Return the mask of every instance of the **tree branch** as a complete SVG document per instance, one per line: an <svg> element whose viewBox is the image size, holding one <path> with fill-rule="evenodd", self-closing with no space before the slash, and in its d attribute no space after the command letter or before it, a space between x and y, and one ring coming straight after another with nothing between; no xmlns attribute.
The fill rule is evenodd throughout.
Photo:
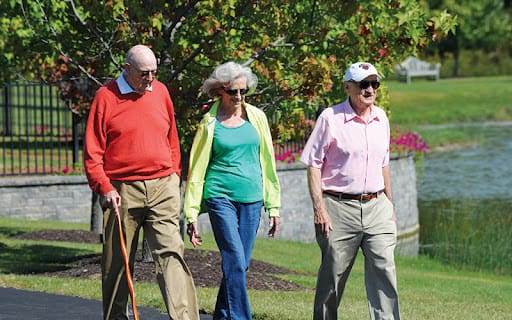
<svg viewBox="0 0 512 320"><path fill-rule="evenodd" d="M81 17L76 9L75 5L74 0L66 0L71 6L74 16L77 18L81 25L85 27L93 33L100 41L104 47L110 58L110 61L115 65L117 69L120 69L120 66L114 56L111 49L112 48L109 42L105 41L103 37L99 31L95 29L89 28L88 29L87 24L85 20Z"/></svg>
<svg viewBox="0 0 512 320"><path fill-rule="evenodd" d="M58 36L57 33L54 28L50 22L46 13L43 7L40 2L41 1L36 1L43 15L44 22L48 25L51 31L54 41L53 43L55 47L61 55L67 58L70 63L74 65L91 80L95 82L96 84L101 85L103 84L85 69L85 68L78 63L73 60L67 53L65 53L60 44L58 40Z"/></svg>
<svg viewBox="0 0 512 320"><path fill-rule="evenodd" d="M280 37L267 47L263 48L257 53L255 54L249 59L241 65L246 66L248 66L249 65L263 56L266 52L272 48L280 46L282 46L283 45L278 45L285 39L284 35L283 37ZM287 46L293 46L291 45L284 45Z"/></svg>

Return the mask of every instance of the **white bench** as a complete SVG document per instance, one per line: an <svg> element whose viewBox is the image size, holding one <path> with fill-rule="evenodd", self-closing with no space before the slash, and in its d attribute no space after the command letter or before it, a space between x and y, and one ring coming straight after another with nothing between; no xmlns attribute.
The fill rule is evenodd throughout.
<svg viewBox="0 0 512 320"><path fill-rule="evenodd" d="M433 64L426 62L414 57L409 57L403 62L399 65L395 65L394 68L396 70L399 81L405 79L407 83L411 83L411 78L414 77L433 76L437 82L438 79L439 81L441 64L439 63Z"/></svg>

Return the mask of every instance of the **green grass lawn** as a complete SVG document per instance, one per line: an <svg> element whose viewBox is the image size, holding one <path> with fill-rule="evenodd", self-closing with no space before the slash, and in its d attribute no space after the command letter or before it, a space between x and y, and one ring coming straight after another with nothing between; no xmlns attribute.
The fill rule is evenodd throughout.
<svg viewBox="0 0 512 320"><path fill-rule="evenodd" d="M512 312L512 277L494 275L490 273L462 271L422 256L415 258L397 258L397 268L402 314L403 319L443 319L509 319ZM0 218L0 286L4 286L84 297L101 300L100 280L87 280L52 278L27 274L20 274L21 271L42 266L49 269L62 266L55 265L55 256L49 253L59 252L59 257L101 252L100 244L79 244L60 242L37 242L12 239L11 236L24 232L42 229L89 229L87 224L66 223L53 221L31 221ZM255 246L253 258L284 267L299 272L299 275L286 275L286 279L304 286L304 290L288 292L260 291L250 290L250 296L254 319L288 319L299 320L311 318L316 272L319 264L320 254L316 244L266 239L258 239ZM363 260L360 255L352 271L340 309L340 320L368 319L368 314L364 286ZM157 284L147 284L135 283L138 304L164 309ZM217 288L199 288L197 293L201 309L211 312L214 307ZM203 234L203 249L216 250L215 242L211 234Z"/></svg>
<svg viewBox="0 0 512 320"><path fill-rule="evenodd" d="M408 85L402 82L393 81L385 82L388 87L393 121L402 125L430 125L465 122L494 121L512 120L512 81L512 77L495 77L469 78L443 79L437 81L417 80Z"/></svg>
<svg viewBox="0 0 512 320"><path fill-rule="evenodd" d="M391 123L420 133L432 148L457 144L466 145L482 143L485 138L485 128L463 125L470 123L492 121L512 121L512 77L493 77L471 78L443 79L436 82L420 79L415 79L408 85L402 82L384 80L384 84L388 87L391 113Z"/></svg>

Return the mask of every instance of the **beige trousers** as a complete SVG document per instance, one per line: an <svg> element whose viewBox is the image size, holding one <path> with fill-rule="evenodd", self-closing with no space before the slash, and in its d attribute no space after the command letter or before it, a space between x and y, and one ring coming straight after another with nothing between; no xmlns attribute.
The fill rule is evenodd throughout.
<svg viewBox="0 0 512 320"><path fill-rule="evenodd" d="M383 193L376 198L365 202L357 200L339 200L335 197L324 194L325 205L331 219L333 229L327 239L317 230L317 241L322 252L322 261L318 273L315 298L313 320L332 320L337 319L338 309L348 277L360 247L365 257L365 284L370 314L370 319L400 319L396 276L394 258L394 251L396 244L396 224L393 218L393 205Z"/></svg>
<svg viewBox="0 0 512 320"><path fill-rule="evenodd" d="M121 182L116 180L112 182L121 197L121 203L120 212L132 274L141 226L144 230L144 235L147 240L155 262L157 278L164 301L168 311L169 318L175 320L198 320L199 316L195 288L191 273L183 258L184 250L184 245L180 232L179 220L180 216L180 202L179 177L174 173L172 176L150 180ZM107 209L104 213L104 236L102 264L103 313L106 320L128 319L126 314L129 292L125 271L124 259L121 250L117 223L114 210Z"/></svg>

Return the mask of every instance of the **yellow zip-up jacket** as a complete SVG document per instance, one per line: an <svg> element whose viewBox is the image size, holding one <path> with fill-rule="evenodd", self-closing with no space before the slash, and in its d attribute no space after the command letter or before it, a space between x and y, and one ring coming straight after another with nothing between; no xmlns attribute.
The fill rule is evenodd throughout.
<svg viewBox="0 0 512 320"><path fill-rule="evenodd" d="M184 214L187 223L196 222L198 216L202 212L203 191L206 173L211 155L216 117L217 111L220 104L220 100L214 103L208 113L203 116L196 133L191 149L188 176L185 192L184 207ZM263 187L263 204L270 217L279 217L280 199L280 186L277 174L272 140L266 115L263 111L249 104L245 103L243 105L247 113L248 120L256 129L260 138L260 162L262 171Z"/></svg>

